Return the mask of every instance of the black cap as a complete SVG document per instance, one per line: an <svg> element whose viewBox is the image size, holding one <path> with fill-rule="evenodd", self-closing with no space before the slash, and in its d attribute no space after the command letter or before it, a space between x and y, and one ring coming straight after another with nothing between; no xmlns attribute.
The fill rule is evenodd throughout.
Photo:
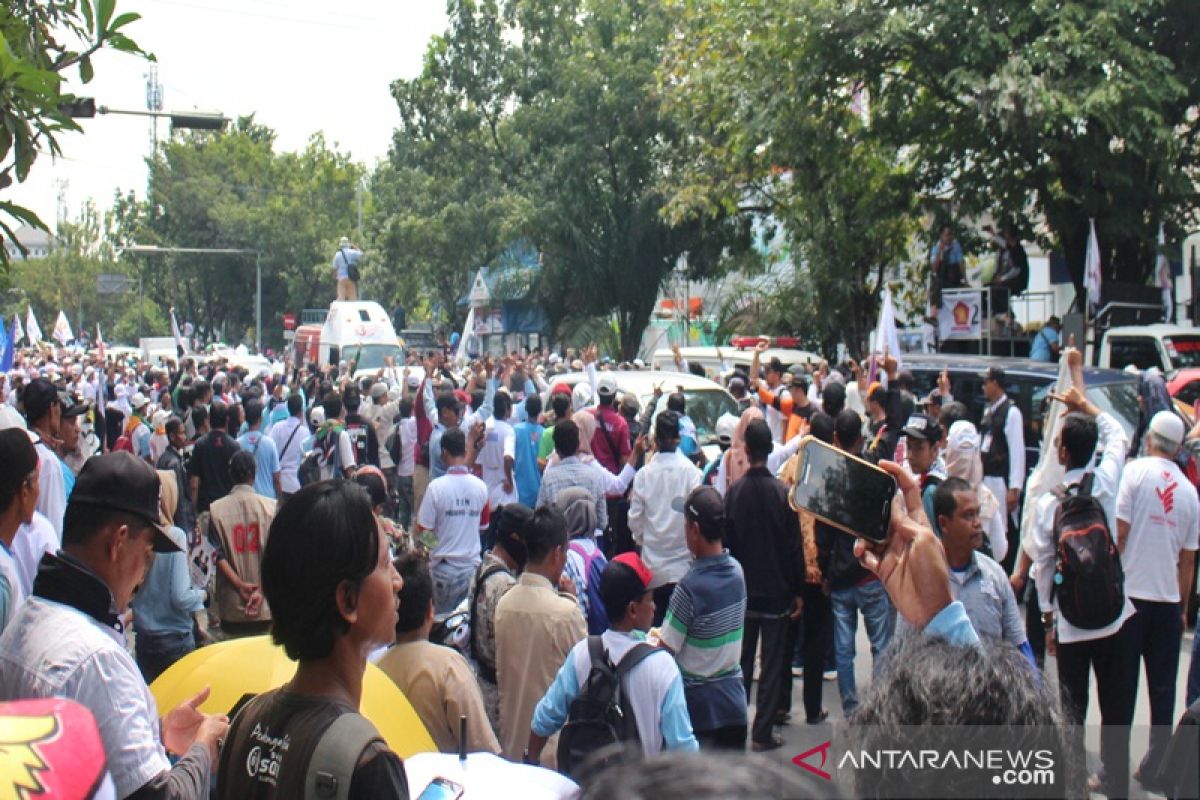
<svg viewBox="0 0 1200 800"><path fill-rule="evenodd" d="M158 552L175 552L180 550L160 523L161 514L160 505L161 484L157 473L146 462L128 452L118 451L88 459L79 473L67 507L78 504L127 512L142 518L155 528L154 550Z"/></svg>
<svg viewBox="0 0 1200 800"><path fill-rule="evenodd" d="M996 367L989 367L985 372L979 373L979 377L985 380L993 380L1002 386L1006 386L1006 373L1002 368Z"/></svg>
<svg viewBox="0 0 1200 800"><path fill-rule="evenodd" d="M59 389L48 379L39 377L27 384L22 395L22 406L27 420L31 423L41 419L55 403L64 405L64 398Z"/></svg>
<svg viewBox="0 0 1200 800"><path fill-rule="evenodd" d="M724 503L721 496L716 489L708 486L697 486L685 498L677 497L671 503L673 509L683 513L688 521L697 522L702 529L711 533L719 534L723 531L724 521Z"/></svg>
<svg viewBox="0 0 1200 800"><path fill-rule="evenodd" d="M939 441L942 436L942 429L936 420L923 413L915 413L909 417L903 430L904 436L934 442Z"/></svg>
<svg viewBox="0 0 1200 800"><path fill-rule="evenodd" d="M77 398L70 395L65 395L62 399L63 404L62 417L66 418L71 417L80 416L86 413L88 409L88 405Z"/></svg>
<svg viewBox="0 0 1200 800"><path fill-rule="evenodd" d="M799 365L796 365L790 368L790 386L807 390L808 386L808 379L804 367Z"/></svg>

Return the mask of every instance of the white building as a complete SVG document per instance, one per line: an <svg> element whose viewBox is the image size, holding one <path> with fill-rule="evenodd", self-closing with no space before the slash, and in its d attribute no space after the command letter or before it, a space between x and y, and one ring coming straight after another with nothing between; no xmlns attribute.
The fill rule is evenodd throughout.
<svg viewBox="0 0 1200 800"><path fill-rule="evenodd" d="M23 225L16 232L16 239L27 249L27 253L24 257L16 244L6 239L3 244L11 261L17 261L23 258L38 259L47 257L54 246L54 238L47 232Z"/></svg>

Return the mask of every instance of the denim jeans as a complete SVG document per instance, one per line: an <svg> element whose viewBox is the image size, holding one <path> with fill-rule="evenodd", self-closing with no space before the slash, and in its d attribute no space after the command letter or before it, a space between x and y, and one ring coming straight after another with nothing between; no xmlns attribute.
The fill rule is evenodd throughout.
<svg viewBox="0 0 1200 800"><path fill-rule="evenodd" d="M476 565L461 565L439 560L432 565L434 611L436 616L440 618L453 612L466 598L469 592L471 582L476 570Z"/></svg>
<svg viewBox="0 0 1200 800"><path fill-rule="evenodd" d="M892 637L895 624L895 611L881 582L872 580L864 584L833 590L831 597L833 607L835 656L837 665L838 683L844 712L848 717L859 706L855 677L855 641L858 623L858 611L862 612L870 642L874 671L881 665L881 657Z"/></svg>
<svg viewBox="0 0 1200 800"><path fill-rule="evenodd" d="M396 521L407 530L411 527L414 509L413 502L414 481L413 476L396 476Z"/></svg>
<svg viewBox="0 0 1200 800"><path fill-rule="evenodd" d="M163 672L178 660L195 649L195 642L192 632L151 633L138 631L136 635L136 661L146 683L150 684Z"/></svg>

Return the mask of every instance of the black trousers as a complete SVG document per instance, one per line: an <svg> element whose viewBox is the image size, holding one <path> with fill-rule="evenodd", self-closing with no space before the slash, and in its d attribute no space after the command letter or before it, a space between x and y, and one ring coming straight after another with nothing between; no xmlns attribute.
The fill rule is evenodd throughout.
<svg viewBox="0 0 1200 800"><path fill-rule="evenodd" d="M1035 657L1038 668L1045 670L1045 627L1041 620L1041 613L1035 583L1032 579L1027 581L1023 601L1025 605L1025 622L1027 638Z"/></svg>
<svg viewBox="0 0 1200 800"><path fill-rule="evenodd" d="M747 725L738 725L736 726L729 726L707 731L695 731L695 735L702 749L709 750L745 751L746 745Z"/></svg>
<svg viewBox="0 0 1200 800"><path fill-rule="evenodd" d="M755 657L760 637L762 642L761 669L756 702L756 711L751 733L751 742L766 743L771 742L775 716L790 706L790 697L784 697L790 680L792 631L791 621L786 614L778 616L747 612L742 649L741 664L748 701L754 672Z"/></svg>
<svg viewBox="0 0 1200 800"><path fill-rule="evenodd" d="M1110 798L1128 797L1130 730L1133 714L1133 694L1129 689L1135 679L1129 673L1130 660L1127 651L1130 647L1129 627L1127 623L1116 633L1100 639L1057 645L1057 656L1060 692L1063 708L1068 720L1077 726L1078 736L1083 737L1083 723L1088 705L1090 671L1095 673L1101 717L1101 755L1104 771L1105 794Z"/></svg>
<svg viewBox="0 0 1200 800"><path fill-rule="evenodd" d="M831 600L818 585L806 584L803 593L804 610L800 620L803 630L803 693L805 712L808 719L816 719L822 711L823 677L827 654L832 645L833 617Z"/></svg>
<svg viewBox="0 0 1200 800"><path fill-rule="evenodd" d="M653 590L653 598L655 606L655 611L652 626L657 627L663 623L676 583L668 583L660 586Z"/></svg>
<svg viewBox="0 0 1200 800"><path fill-rule="evenodd" d="M1183 629L1182 609L1179 603L1147 601L1133 598L1132 602L1138 611L1124 623L1128 633L1128 646L1124 651L1129 661L1126 668L1129 679L1130 709L1136 708L1141 663L1145 664L1150 704L1150 747L1140 766L1143 775L1154 777L1175 723L1176 684Z"/></svg>

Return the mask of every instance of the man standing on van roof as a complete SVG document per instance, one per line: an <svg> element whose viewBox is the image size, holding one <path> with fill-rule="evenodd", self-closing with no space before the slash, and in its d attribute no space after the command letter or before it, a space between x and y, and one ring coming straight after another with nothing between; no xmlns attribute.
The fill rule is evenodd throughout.
<svg viewBox="0 0 1200 800"><path fill-rule="evenodd" d="M351 244L349 239L344 236L340 238L338 250L334 255L332 267L335 273L337 296L337 301L355 301L359 298L357 285L359 276L358 266L362 256L362 251Z"/></svg>

